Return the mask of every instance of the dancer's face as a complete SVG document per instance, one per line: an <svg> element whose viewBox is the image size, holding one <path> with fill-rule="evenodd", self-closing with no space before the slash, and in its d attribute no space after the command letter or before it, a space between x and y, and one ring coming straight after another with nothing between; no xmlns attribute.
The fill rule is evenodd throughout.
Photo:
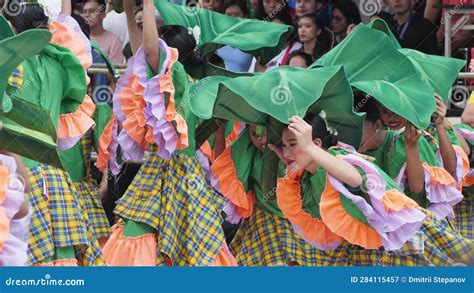
<svg viewBox="0 0 474 293"><path fill-rule="evenodd" d="M249 128L249 132L251 140L254 145L258 150L263 151L265 147L267 140L267 135L266 131L263 135L257 135L257 126L255 125L250 125Z"/></svg>
<svg viewBox="0 0 474 293"><path fill-rule="evenodd" d="M384 106L380 104L380 115L381 119L385 125L386 125L392 130L398 130L403 128L407 126L408 125L408 121L404 118L396 114L388 109Z"/></svg>

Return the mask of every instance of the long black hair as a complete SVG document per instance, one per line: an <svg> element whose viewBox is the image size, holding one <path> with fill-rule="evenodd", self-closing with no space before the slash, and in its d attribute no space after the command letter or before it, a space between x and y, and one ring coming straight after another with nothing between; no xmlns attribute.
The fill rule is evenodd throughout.
<svg viewBox="0 0 474 293"><path fill-rule="evenodd" d="M159 27L159 35L169 46L177 49L179 53L178 60L182 63L185 68L186 72L190 72L193 66L199 65L205 63L205 57L200 54L196 51L196 41L191 31L182 26L178 25L167 25Z"/></svg>
<svg viewBox="0 0 474 293"><path fill-rule="evenodd" d="M320 29L321 31L320 35L316 37L316 44L313 50L312 55L314 61L318 59L323 55L333 48L335 44L335 39L334 35L331 30L325 27L323 23L321 18L315 14L305 14L298 19L306 18L310 18L317 29Z"/></svg>
<svg viewBox="0 0 474 293"><path fill-rule="evenodd" d="M3 16L9 21L16 31L18 33L28 30L33 29L48 29L48 24L49 18L45 14L44 10L39 4L17 0L8 0L2 11Z"/></svg>
<svg viewBox="0 0 474 293"><path fill-rule="evenodd" d="M314 140L318 138L322 141L322 148L327 149L338 144L338 137L329 131L326 123L323 118L316 114L312 113L308 113L304 118L305 121L312 126L312 139Z"/></svg>

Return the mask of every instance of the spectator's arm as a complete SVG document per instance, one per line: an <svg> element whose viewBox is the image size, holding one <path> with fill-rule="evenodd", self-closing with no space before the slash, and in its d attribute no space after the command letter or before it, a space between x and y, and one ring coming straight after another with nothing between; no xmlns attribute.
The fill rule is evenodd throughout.
<svg viewBox="0 0 474 293"><path fill-rule="evenodd" d="M433 8L433 5L440 4L442 3L442 0L426 0L426 4L424 12L424 18L428 19L429 20L434 24L438 18L441 12L441 10L437 8Z"/></svg>
<svg viewBox="0 0 474 293"><path fill-rule="evenodd" d="M72 7L71 0L62 0L61 7L61 14L67 15L71 15L72 11Z"/></svg>
<svg viewBox="0 0 474 293"><path fill-rule="evenodd" d="M138 27L136 23L133 11L134 9L134 0L124 0L123 5L124 3L124 10L126 14L128 31L132 53L133 54L135 54L142 44L142 33Z"/></svg>

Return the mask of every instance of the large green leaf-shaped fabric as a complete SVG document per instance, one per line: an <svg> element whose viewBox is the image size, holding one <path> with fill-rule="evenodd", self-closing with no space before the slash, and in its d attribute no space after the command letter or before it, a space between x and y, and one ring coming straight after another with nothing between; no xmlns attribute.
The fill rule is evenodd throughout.
<svg viewBox="0 0 474 293"><path fill-rule="evenodd" d="M408 120L418 128L424 129L430 124L430 118L436 107L434 96L434 90L428 80L424 78L409 58L399 51L393 44L392 38L384 32L361 24L341 43L319 59L312 67L324 66L343 65L351 85L356 88L370 95L392 111Z"/></svg>
<svg viewBox="0 0 474 293"><path fill-rule="evenodd" d="M172 4L165 0L154 0L155 6L160 13L166 25L180 25L194 31L199 31L198 48L205 54L213 52L222 46L229 45L251 54L260 59L262 64L268 63L272 58L280 53L286 43L286 39L292 31L292 27L274 23L251 19L236 18L228 16L205 9Z"/></svg>
<svg viewBox="0 0 474 293"><path fill-rule="evenodd" d="M354 113L352 109L353 99L351 89L341 66L333 66L308 70L300 68L284 66L264 74L232 78L217 76L205 78L193 85L190 90L191 108L195 115L203 119L209 119L213 117L241 121L248 123L268 126L272 118L286 125L290 117L294 115L304 116L309 112L320 113L324 110L328 126L338 131L339 140L358 147L361 138L363 117Z"/></svg>

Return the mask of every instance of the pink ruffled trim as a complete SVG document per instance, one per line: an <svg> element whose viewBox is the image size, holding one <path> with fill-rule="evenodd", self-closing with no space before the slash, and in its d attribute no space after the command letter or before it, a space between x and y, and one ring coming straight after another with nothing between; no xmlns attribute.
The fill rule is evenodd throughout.
<svg viewBox="0 0 474 293"><path fill-rule="evenodd" d="M390 250L397 250L401 248L405 242L412 238L422 225L426 217L426 215L417 209L417 204L398 191L392 191L392 197L397 196L404 200L400 202L410 203L408 205L398 206L388 209L388 202L384 199L387 189L385 180L375 167L370 163L354 155L350 155L342 156L341 159L350 163L363 169L366 174L367 182L367 193L370 197L371 201L371 206L361 197L353 194L339 181L332 176L328 176L329 181L339 193L352 201L362 212L367 219L370 225L379 235L385 249ZM334 231L336 230L333 226L338 224L325 220L326 225ZM353 243L364 247L364 243ZM344 235L338 234L348 240ZM324 221L323 213L320 214Z"/></svg>
<svg viewBox="0 0 474 293"><path fill-rule="evenodd" d="M20 219L13 219L20 209L25 201L24 194L24 186L20 179L15 176L17 166L14 158L0 154L1 183L0 202L0 266L14 266L25 265L27 258L27 254L28 236L27 232L31 217L31 210L29 209L27 215Z"/></svg>
<svg viewBox="0 0 474 293"><path fill-rule="evenodd" d="M97 159L97 167L99 171L103 171L108 163L110 171L113 175L117 175L120 171L120 167L116 159L117 155L118 143L118 138L117 134L118 130L118 122L113 115L104 130L99 140L99 147Z"/></svg>
<svg viewBox="0 0 474 293"><path fill-rule="evenodd" d="M428 209L436 216L441 219L454 216L454 212L453 207L463 199L462 193L457 189L456 182L452 176L447 171L440 167L433 167L423 163L425 182L425 187L426 197L430 203ZM407 179L406 170L406 162L402 167L397 177L394 181L402 188L404 188Z"/></svg>

